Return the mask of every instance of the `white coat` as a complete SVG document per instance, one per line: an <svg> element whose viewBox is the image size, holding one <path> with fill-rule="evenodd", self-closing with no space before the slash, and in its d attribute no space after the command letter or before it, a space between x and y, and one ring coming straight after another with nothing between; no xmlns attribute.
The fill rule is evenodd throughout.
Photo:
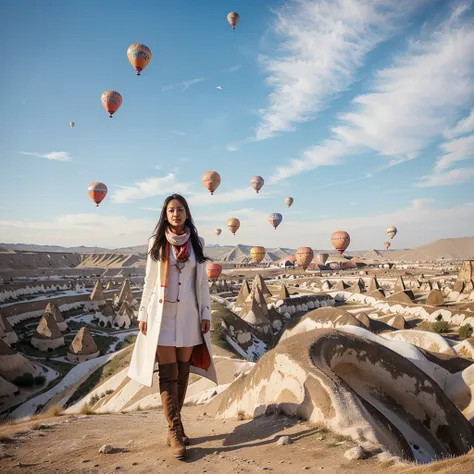
<svg viewBox="0 0 474 474"><path fill-rule="evenodd" d="M155 363L156 352L160 330L164 304L164 289L161 285L160 276L161 261L155 261L148 255L147 259L145 280L138 320L147 322L147 336L139 332L134 348L129 368L128 376L132 379L151 388ZM203 336L204 344L200 346L196 346L192 356L190 372L205 377L217 384L217 377L212 355L210 330ZM201 320L206 319L211 320L209 289L206 267L206 263L196 263L196 293L197 303ZM152 248L154 241L153 236L149 241L148 252ZM203 360L208 361L202 364L198 361L204 351ZM199 237L201 244L204 249L204 240Z"/></svg>

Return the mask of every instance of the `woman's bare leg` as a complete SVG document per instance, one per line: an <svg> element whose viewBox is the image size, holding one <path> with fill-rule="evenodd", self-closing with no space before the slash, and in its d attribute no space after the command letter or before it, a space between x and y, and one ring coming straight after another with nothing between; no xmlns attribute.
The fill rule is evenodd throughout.
<svg viewBox="0 0 474 474"><path fill-rule="evenodd" d="M173 363L177 362L177 360L176 347L172 346L161 346L159 345L156 352L159 364L161 365Z"/></svg>
<svg viewBox="0 0 474 474"><path fill-rule="evenodd" d="M193 349L193 347L178 347L177 349L176 347L177 360L180 362L187 362L190 360Z"/></svg>

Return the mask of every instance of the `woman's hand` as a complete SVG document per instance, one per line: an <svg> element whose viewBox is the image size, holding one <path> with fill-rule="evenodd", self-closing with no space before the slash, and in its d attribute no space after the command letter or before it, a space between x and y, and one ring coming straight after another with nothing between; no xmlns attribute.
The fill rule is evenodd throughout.
<svg viewBox="0 0 474 474"><path fill-rule="evenodd" d="M139 329L142 334L146 336L147 334L147 322L141 321L139 321Z"/></svg>
<svg viewBox="0 0 474 474"><path fill-rule="evenodd" d="M203 320L201 321L202 333L205 334L210 331L210 320Z"/></svg>

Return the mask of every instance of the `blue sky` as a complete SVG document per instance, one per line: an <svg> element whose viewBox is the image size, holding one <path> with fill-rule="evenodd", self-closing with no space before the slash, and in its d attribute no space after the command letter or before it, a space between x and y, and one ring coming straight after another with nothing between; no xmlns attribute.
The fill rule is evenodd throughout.
<svg viewBox="0 0 474 474"><path fill-rule="evenodd" d="M473 6L468 1L404 0L206 1L67 2L59 1L32 2L21 0L3 3L0 34L6 57L0 75L0 241L44 244L104 246L110 248L143 244L151 234L165 196L176 191L188 198L200 232L208 243L242 243L267 246L329 248L331 232L346 229L352 237L351 250L383 248L386 227L393 224L400 229L392 248L406 248L428 243L439 238L473 236L474 52ZM153 61L138 78L125 56L129 44L141 41L153 51ZM99 100L105 89L118 90L124 99L120 109L110 121ZM87 185L95 180L106 183L110 193L98 209L87 196ZM212 198L201 184L201 175L209 169L220 172L223 182ZM275 232L266 218L271 211L283 213L283 223ZM239 217L242 226L235 237L225 228L228 217ZM251 176L262 175L267 183L257 196L250 186ZM242 18L234 31L226 21L227 12L237 10ZM288 195L296 201L288 210L283 201ZM224 229L219 239L213 234L216 227Z"/></svg>

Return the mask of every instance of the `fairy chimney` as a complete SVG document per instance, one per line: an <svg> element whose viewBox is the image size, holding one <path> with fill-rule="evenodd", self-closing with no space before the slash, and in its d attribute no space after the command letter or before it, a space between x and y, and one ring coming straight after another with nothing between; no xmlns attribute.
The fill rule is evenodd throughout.
<svg viewBox="0 0 474 474"><path fill-rule="evenodd" d="M68 328L68 326L62 315L62 314L58 306L54 303L49 302L47 306L45 312L49 313L52 315L56 322L58 327L59 327L60 331L66 331Z"/></svg>
<svg viewBox="0 0 474 474"><path fill-rule="evenodd" d="M56 321L51 313L45 312L42 317L30 341L31 345L37 349L43 351L51 351L57 348L65 345L65 341Z"/></svg>
<svg viewBox="0 0 474 474"><path fill-rule="evenodd" d="M83 326L76 335L69 348L67 354L67 359L73 362L79 363L98 357L100 352L88 328Z"/></svg>

